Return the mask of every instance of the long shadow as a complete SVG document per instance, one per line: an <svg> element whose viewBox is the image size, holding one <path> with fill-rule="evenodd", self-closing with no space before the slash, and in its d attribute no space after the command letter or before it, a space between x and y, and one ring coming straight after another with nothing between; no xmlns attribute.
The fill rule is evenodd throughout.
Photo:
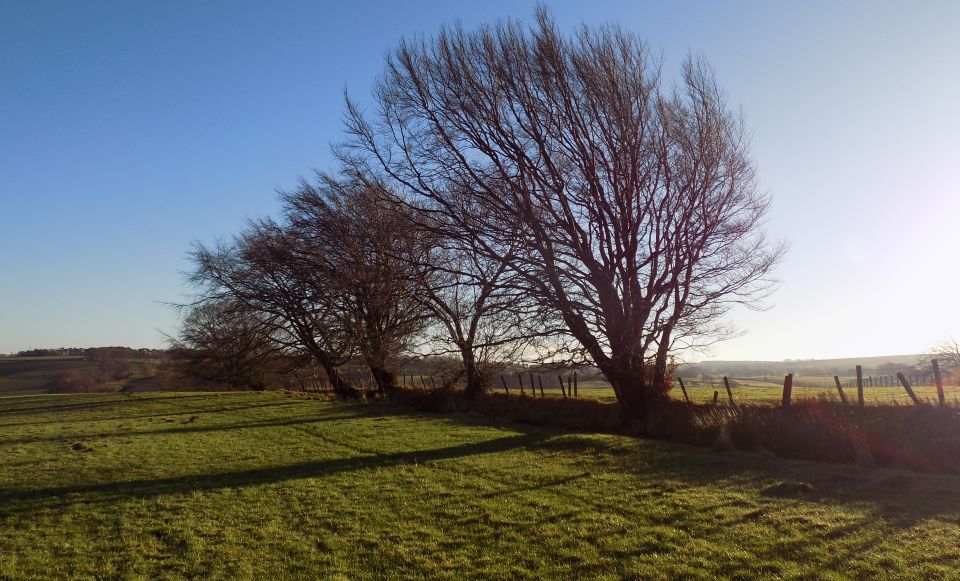
<svg viewBox="0 0 960 581"><path fill-rule="evenodd" d="M86 422L117 421L128 421L145 419L207 414L212 414L262 408L291 407L299 405L299 402L291 401L284 402L215 407L179 407L178 409L160 413L125 415L120 414L85 416L81 419ZM75 417L69 417L63 419L40 421L0 423L0 429L18 427L75 423L79 420Z"/></svg>
<svg viewBox="0 0 960 581"><path fill-rule="evenodd" d="M106 401L91 402L61 403L43 406L33 407L12 406L5 409L0 410L0 416L12 416L30 414L40 414L63 411L76 411L93 409L116 405L119 403L123 403L122 400L111 399Z"/></svg>
<svg viewBox="0 0 960 581"><path fill-rule="evenodd" d="M148 498L165 495L276 483L294 479L329 476L356 470L387 467L401 464L422 463L534 447L547 437L540 434L522 434L480 442L422 451L412 451L311 462L301 462L268 468L152 479L33 489L0 489L0 514L5 516L34 511L41 508L61 508L75 502L108 502Z"/></svg>
<svg viewBox="0 0 960 581"><path fill-rule="evenodd" d="M210 398L212 394L200 394L175 396L171 391L170 395L158 397L119 397L114 394L103 394L106 399L102 401L72 402L59 401L50 405L31 407L12 406L6 409L0 410L0 416L6 416L28 414L40 414L64 411L86 410L118 405L126 405L133 402L142 402L156 400L179 400L193 398ZM64 397L81 397L88 394L71 394Z"/></svg>
<svg viewBox="0 0 960 581"><path fill-rule="evenodd" d="M584 462L570 467L637 475L637 485L659 490L668 483L683 489L696 487L731 486L735 489L741 485L758 488L759 498L867 508L871 518L882 518L889 526L906 528L926 519L939 517L960 518L960 475L924 473L878 467L826 463L787 459L743 451L719 452L675 442L618 437L609 438L550 429L553 436L537 443L537 451L559 453L583 458ZM576 502L609 511L609 505L590 496L582 496ZM471 424L477 423L478 417L463 416ZM523 428L510 423L510 429ZM542 428L527 426L535 431Z"/></svg>
<svg viewBox="0 0 960 581"><path fill-rule="evenodd" d="M9 504L35 502L34 507L66 502L63 495L92 493L106 500L278 482L288 479L325 475L350 470L527 448L572 461L571 472L602 471L636 476L636 486L678 486L682 487L743 485L767 497L803 502L869 507L870 512L892 526L909 526L925 518L960 515L960 477L790 460L742 452L719 453L677 443L646 441L623 437L585 435L472 415L426 414L410 408L341 404L330 410L348 417L410 417L420 421L466 426L487 426L507 428L516 434L484 442L423 451L364 455L335 460L291 464L272 468L222 473L38 489L0 489L0 515L6 510L28 510L25 505L12 509ZM315 418L250 420L212 426L189 424L143 434L197 433L246 428L306 425L328 421L334 416L326 415ZM100 437L140 435L136 431L102 434ZM609 504L597 503L597 509L610 510ZM592 505L590 497L577 500ZM98 437L86 433L81 438Z"/></svg>
<svg viewBox="0 0 960 581"><path fill-rule="evenodd" d="M488 493L481 495L482 498L494 498L524 492L543 490L552 487L565 485L577 480L588 478L591 474L588 472L553 479L524 486L519 486L509 489Z"/></svg>
<svg viewBox="0 0 960 581"><path fill-rule="evenodd" d="M255 420L222 424L209 425L181 422L173 422L177 427L171 427L152 430L125 430L108 432L88 433L75 433L66 431L55 435L0 440L0 444L20 445L24 444L61 441L66 438L81 439L87 441L120 437L128 437L213 432L260 428L277 427L316 424L330 421L356 419L357 415L347 414L327 414L319 417L284 419ZM165 414L166 417L178 414ZM184 412L184 416L192 412Z"/></svg>
<svg viewBox="0 0 960 581"><path fill-rule="evenodd" d="M884 468L837 464L828 464L763 456L746 452L717 453L680 444L664 444L673 451L659 454L654 467L618 456L613 462L623 470L642 472L645 467L649 474L657 475L654 481L678 480L684 486L712 486L722 481L735 488L741 483L758 488L760 498L866 508L874 518L881 518L892 527L909 527L923 520L936 517L956 518L960 513L960 478L952 475L925 474Z"/></svg>
<svg viewBox="0 0 960 581"><path fill-rule="evenodd" d="M154 430L129 430L105 432L77 433L62 432L56 435L19 438L4 438L0 444L24 444L57 441L69 436L86 439L213 431L316 423L328 420L356 419L362 417L414 417L436 422L490 426L508 427L517 432L535 428L522 424L517 425L507 421L501 422L488 418L455 417L448 415L426 415L416 410L391 406L387 408L378 405L344 404L335 408L336 412L325 412L310 417L282 420L255 420L210 426L192 425L188 428L170 428ZM178 406L179 409L162 413L130 415L83 416L84 422L114 421L129 421L138 419L169 418L180 416L200 416L267 408L303 406L303 402L295 400L277 402L255 403L232 406L202 407ZM17 427L73 423L77 422L78 418L66 418L61 420L0 423L0 429ZM540 432L550 431L549 427L535 429ZM81 408L84 404L76 404L69 409ZM122 404L125 400L114 400L113 404ZM182 426L182 422L170 422Z"/></svg>

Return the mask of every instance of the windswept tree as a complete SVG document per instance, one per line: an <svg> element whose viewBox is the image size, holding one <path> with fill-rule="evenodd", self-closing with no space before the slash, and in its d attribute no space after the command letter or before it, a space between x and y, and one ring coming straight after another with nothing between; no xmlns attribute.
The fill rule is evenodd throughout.
<svg viewBox="0 0 960 581"><path fill-rule="evenodd" d="M323 276L325 292L337 297L337 314L343 329L368 367L381 395L390 396L396 388L396 374L400 356L409 351L430 320L430 314L418 296L424 278L412 267L423 262L423 255L431 251L429 240L421 237L419 231L410 228L405 206L374 191L367 182L355 179L342 180L320 173L315 184L304 182L296 190L283 195L290 247L297 263Z"/></svg>
<svg viewBox="0 0 960 581"><path fill-rule="evenodd" d="M268 376L296 361L288 356L286 350L271 336L274 331L273 325L258 313L250 311L235 303L218 300L206 300L185 306L179 334L173 342L172 351L180 373L190 378L210 382L223 383L240 388L264 389Z"/></svg>
<svg viewBox="0 0 960 581"><path fill-rule="evenodd" d="M295 252L294 238L286 228L270 220L251 224L230 242L208 247L197 244L190 254L195 268L188 275L188 279L198 291L198 304L210 303L229 306L242 314L256 314L258 326L280 348L309 355L323 368L334 392L340 397L353 399L360 394L341 373L340 367L355 354L353 329L347 325L343 316L342 296L335 292L328 278L330 272L305 259L305 252Z"/></svg>
<svg viewBox="0 0 960 581"><path fill-rule="evenodd" d="M581 28L571 37L564 37L542 7L532 28L512 21L472 31L446 27L434 38L402 43L388 57L386 71L375 87L375 105L369 117L348 99L348 140L338 154L358 174L385 183L419 211L438 215L458 228L488 260L509 256L508 268L525 294L562 318L567 329L611 383L626 414L644 418L651 402L662 394L670 352L678 343L699 344L722 333L721 317L734 303L751 304L770 287L769 274L784 250L767 241L761 227L769 202L758 190L742 120L730 110L708 66L688 58L674 89L664 88L660 68L638 37L617 27Z"/></svg>
<svg viewBox="0 0 960 581"><path fill-rule="evenodd" d="M468 395L481 395L491 387L494 372L519 358L542 350L542 339L555 333L535 303L513 285L514 275L508 268L513 250L507 249L503 256L492 257L473 248L468 240L462 240L456 228L449 228L429 217L420 216L418 221L411 223L411 228L420 229L431 242L430 251L421 254L421 262L410 267L422 277L418 295L435 320L435 332L431 338L436 353L455 353L461 361L459 373L453 375L454 379L461 377Z"/></svg>

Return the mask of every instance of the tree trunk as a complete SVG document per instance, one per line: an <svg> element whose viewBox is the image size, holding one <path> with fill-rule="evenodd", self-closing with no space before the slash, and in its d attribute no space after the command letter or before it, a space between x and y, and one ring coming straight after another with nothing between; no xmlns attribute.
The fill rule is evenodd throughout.
<svg viewBox="0 0 960 581"><path fill-rule="evenodd" d="M381 397L389 398L395 395L397 391L396 378L396 374L392 371L386 368L383 364L377 363L370 363L368 365Z"/></svg>
<svg viewBox="0 0 960 581"><path fill-rule="evenodd" d="M465 374L465 379L466 383L465 392L467 396L472 397L482 395L487 391L487 387L485 379L476 364L475 357L472 346L461 346L461 351Z"/></svg>
<svg viewBox="0 0 960 581"><path fill-rule="evenodd" d="M332 390L337 398L351 400L360 398L360 392L349 384L343 377L338 367L334 365L330 358L320 354L317 358L320 365L324 370L330 382Z"/></svg>
<svg viewBox="0 0 960 581"><path fill-rule="evenodd" d="M664 331L660 339L660 343L655 357L653 374L652 388L658 396L666 394L669 390L667 383L667 375L669 348L671 334L671 330L667 327Z"/></svg>
<svg viewBox="0 0 960 581"><path fill-rule="evenodd" d="M667 384L667 365L669 362L669 353L662 343L653 361L653 381L650 386L654 393L659 396L666 395L670 388Z"/></svg>
<svg viewBox="0 0 960 581"><path fill-rule="evenodd" d="M642 433L646 431L647 417L651 408L664 395L659 393L653 384L652 379L646 369L642 357L611 361L606 369L601 369L606 377L613 387L624 418L629 421L635 422Z"/></svg>
<svg viewBox="0 0 960 581"><path fill-rule="evenodd" d="M325 370L331 383L331 387L337 397L344 399L358 399L361 395L360 391L355 388L345 379L340 371L336 366Z"/></svg>

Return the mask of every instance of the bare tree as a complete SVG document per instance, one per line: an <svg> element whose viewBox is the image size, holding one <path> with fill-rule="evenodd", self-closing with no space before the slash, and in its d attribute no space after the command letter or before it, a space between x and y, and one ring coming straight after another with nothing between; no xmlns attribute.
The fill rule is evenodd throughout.
<svg viewBox="0 0 960 581"><path fill-rule="evenodd" d="M922 359L928 364L931 360L936 359L942 368L954 372L960 372L960 343L955 339L949 339L943 341L932 348L929 354Z"/></svg>
<svg viewBox="0 0 960 581"><path fill-rule="evenodd" d="M541 340L555 332L527 296L513 287L508 267L512 252L508 251L505 256L490 257L472 248L467 240L461 240L456 229L447 228L433 220L422 218L410 227L428 231L431 250L421 255L424 261L411 267L423 277L417 294L436 319L438 332L431 337L437 348L433 354L455 353L463 363L452 379L463 376L466 392L471 395L481 395L490 388L494 371L515 360L525 352L536 350L542 345Z"/></svg>
<svg viewBox="0 0 960 581"><path fill-rule="evenodd" d="M224 383L236 387L263 389L266 385L268 376L279 368L290 364L290 359L284 356L284 351L271 336L272 326L256 313L250 312L237 304L213 300L209 300L187 306L178 336L173 342L172 351L180 373L190 378L210 382Z"/></svg>
<svg viewBox="0 0 960 581"><path fill-rule="evenodd" d="M396 371L399 358L428 323L430 314L417 297L423 278L411 269L411 265L422 263L422 255L431 250L410 225L403 206L374 192L361 180L339 180L321 172L315 185L303 182L297 190L283 195L291 248L302 267L323 274L327 292L337 297L337 316L368 367L381 394L389 397L396 389Z"/></svg>
<svg viewBox="0 0 960 581"><path fill-rule="evenodd" d="M659 66L635 36L615 26L581 29L569 39L562 36L546 10L539 8L532 29L511 21L469 32L457 27L444 29L435 38L403 43L389 55L385 74L375 87L375 112L368 118L348 99L347 120L350 139L339 151L340 157L360 175L375 175L420 211L439 215L459 228L488 260L510 255L508 267L526 294L562 317L568 333L578 341L612 385L626 414L644 418L651 402L663 392L670 350L678 344L701 344L723 334L721 316L735 303L751 305L771 287L768 275L785 248L770 245L761 229L769 201L758 191L741 118L729 110L708 66L688 58L675 90L663 89Z"/></svg>
<svg viewBox="0 0 960 581"><path fill-rule="evenodd" d="M196 244L190 255L195 266L187 278L199 291L198 303L214 303L226 305L244 313L255 313L259 320L258 324L280 348L304 352L313 358L324 370L336 395L350 399L358 397L359 393L344 377L339 368L355 354L353 331L344 321L340 295L334 291L328 277L329 271L305 259L305 252L293 252L294 242L290 232L270 220L252 224L229 244L219 244L211 248Z"/></svg>

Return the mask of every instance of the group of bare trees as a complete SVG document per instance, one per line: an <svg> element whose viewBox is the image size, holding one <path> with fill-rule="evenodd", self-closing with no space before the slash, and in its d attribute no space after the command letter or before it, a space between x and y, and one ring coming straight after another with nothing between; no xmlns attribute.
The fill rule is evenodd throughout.
<svg viewBox="0 0 960 581"><path fill-rule="evenodd" d="M582 361L597 366L610 381L626 414L642 417L664 390L669 357L676 348L706 345L730 333L720 319L733 304L754 305L771 287L770 272L784 252L784 246L770 243L761 228L769 202L758 189L745 131L739 115L729 109L709 67L690 57L670 88L646 45L619 27L582 28L565 37L545 9L538 9L533 26L510 21L472 31L451 26L432 38L403 42L388 56L385 72L376 83L371 108L346 100L347 139L335 150L341 164L337 176L324 175L283 196L283 219L254 223L228 245L193 250L200 309L210 301L264 338L269 348L317 361L326 371L339 394L349 398L355 391L338 378L337 367L355 356L365 361L384 396L395 388L395 366L402 354L442 346L461 356L463 385L474 394L485 390L491 368L505 359Z"/></svg>
<svg viewBox="0 0 960 581"><path fill-rule="evenodd" d="M188 278L197 291L197 300L186 307L180 343L208 361L222 364L203 366L212 372L209 379L233 383L258 382L250 373L265 361L285 361L291 370L313 362L321 366L335 393L347 399L361 395L340 370L349 361L361 361L368 369L381 396L389 397L396 389L396 370L403 357L453 352L463 360L463 370L452 379L463 379L467 390L477 394L487 389L494 365L504 360L503 353L516 353L543 331L527 333L520 313L524 301L505 285L504 261L486 262L439 235L437 228L389 193L385 185L362 180L318 174L316 181L282 194L283 212L281 219L256 221L229 242L212 247L196 245L191 254L194 267Z"/></svg>

